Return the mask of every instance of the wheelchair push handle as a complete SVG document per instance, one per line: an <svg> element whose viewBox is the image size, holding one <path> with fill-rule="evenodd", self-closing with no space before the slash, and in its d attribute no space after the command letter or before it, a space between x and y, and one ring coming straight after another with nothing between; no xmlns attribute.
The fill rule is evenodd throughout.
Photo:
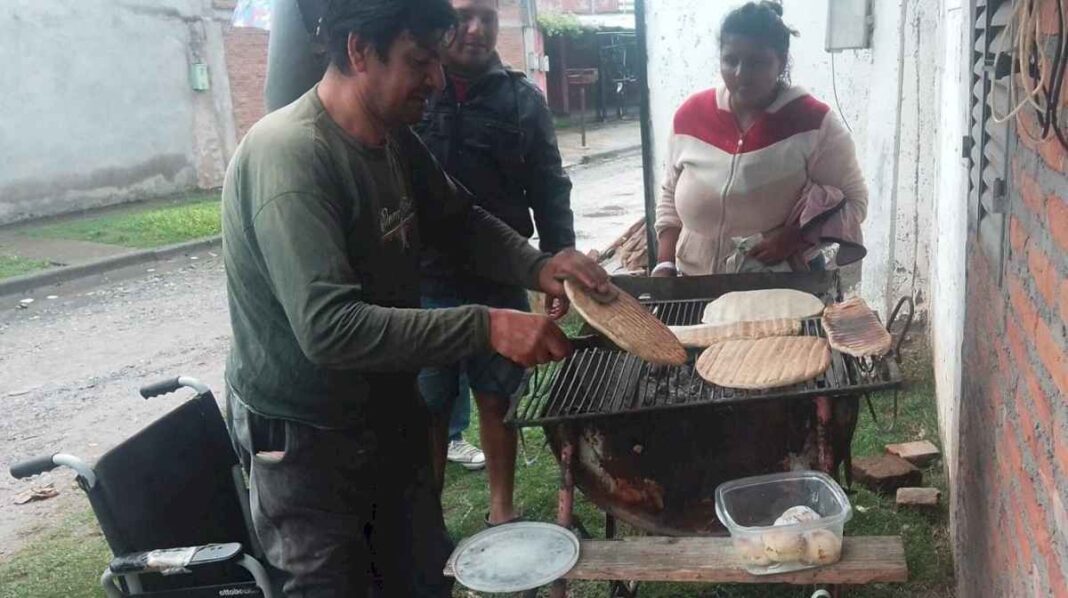
<svg viewBox="0 0 1068 598"><path fill-rule="evenodd" d="M190 388L194 390L199 394L209 393L210 389L196 378L185 376L179 376L158 381L144 386L139 389L139 392L144 399L149 399L155 397L172 393L177 391L184 387Z"/></svg>
<svg viewBox="0 0 1068 598"><path fill-rule="evenodd" d="M10 467L10 474L17 479L21 479L31 477L54 469L61 466L54 462L54 455L48 455L35 458L15 464Z"/></svg>

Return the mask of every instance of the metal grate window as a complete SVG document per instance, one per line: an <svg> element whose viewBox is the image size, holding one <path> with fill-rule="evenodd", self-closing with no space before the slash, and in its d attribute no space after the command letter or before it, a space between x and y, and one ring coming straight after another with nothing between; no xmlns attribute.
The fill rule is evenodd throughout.
<svg viewBox="0 0 1068 598"><path fill-rule="evenodd" d="M1013 0L973 0L971 4L972 28L972 82L970 100L969 136L965 140L965 154L970 160L969 192L971 229L978 237L979 244L998 269L998 284L1001 280L1001 267L1005 253L1006 231L1007 192L1010 169L1009 150L1012 132L1010 126L1014 119L998 124L992 117L992 103L996 103L1002 113L1010 103L1009 91L1013 57L1012 33L1009 28L1013 9Z"/></svg>

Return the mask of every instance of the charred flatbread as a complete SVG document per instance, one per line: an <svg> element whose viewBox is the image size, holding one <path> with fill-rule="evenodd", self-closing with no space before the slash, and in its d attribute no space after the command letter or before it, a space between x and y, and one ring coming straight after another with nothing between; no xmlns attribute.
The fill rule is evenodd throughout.
<svg viewBox="0 0 1068 598"><path fill-rule="evenodd" d="M831 347L843 353L856 357L879 357L889 352L893 342L891 336L865 301L859 297L855 297L827 307L822 317L822 322Z"/></svg>

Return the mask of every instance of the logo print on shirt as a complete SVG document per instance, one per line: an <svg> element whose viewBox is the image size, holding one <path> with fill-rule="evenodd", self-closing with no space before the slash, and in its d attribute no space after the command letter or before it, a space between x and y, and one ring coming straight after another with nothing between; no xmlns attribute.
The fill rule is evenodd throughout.
<svg viewBox="0 0 1068 598"><path fill-rule="evenodd" d="M381 238L383 243L400 242L402 249L407 250L411 249L412 229L415 223L415 214L407 197L403 197L401 201L401 208L394 210L387 208L382 208L380 216Z"/></svg>

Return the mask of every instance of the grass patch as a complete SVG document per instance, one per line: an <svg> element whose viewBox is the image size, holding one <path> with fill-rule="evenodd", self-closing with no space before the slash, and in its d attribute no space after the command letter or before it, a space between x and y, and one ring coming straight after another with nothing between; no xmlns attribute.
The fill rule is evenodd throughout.
<svg viewBox="0 0 1068 598"><path fill-rule="evenodd" d="M0 563L0 598L23 598L31 596L45 598L57 598L96 597L102 595L98 582L100 575L110 559L110 553L91 512L86 510L67 518L54 529L48 531L8 561Z"/></svg>
<svg viewBox="0 0 1068 598"><path fill-rule="evenodd" d="M220 201L217 195L212 194L178 200L162 205L94 217L49 225L27 231L28 235L47 238L79 240L135 248L152 248L216 235L221 233Z"/></svg>
<svg viewBox="0 0 1068 598"><path fill-rule="evenodd" d="M879 496L854 486L854 517L845 530L848 535L901 535L904 539L910 574L908 584L876 584L851 589L848 595L865 598L948 597L955 595L947 512L945 506L931 514L895 510L892 497ZM0 564L0 598L35 596L75 598L98 596L97 580L110 555L89 511L66 519L58 529L46 533L9 561ZM932 376L927 355L912 355L905 364L905 374L911 385L901 396L898 426L892 433L879 432L863 404L854 444L854 456L879 453L885 443L926 438L937 443L937 423ZM525 430L525 449L521 447L516 479L516 504L529 520L555 521L558 469L540 428ZM483 518L488 509L488 494L484 472L467 472L456 465L449 465L443 502L447 526L454 539L469 536L483 529ZM642 584L641 597L806 598L812 589L789 586L658 584ZM603 532L603 514L580 494L576 493L576 514L595 535ZM607 595L607 583L572 582L570 595L576 598L602 598ZM925 484L939 487L947 497L946 479L939 464L925 469ZM877 410L888 415L892 395L875 397ZM478 442L477 417L473 417L467 439ZM580 321L569 317L563 327L573 334ZM454 596L470 597L475 595L457 586ZM629 531L621 524L621 534Z"/></svg>
<svg viewBox="0 0 1068 598"><path fill-rule="evenodd" d="M47 261L24 258L12 255L0 254L0 279L12 277L48 268L52 265Z"/></svg>

